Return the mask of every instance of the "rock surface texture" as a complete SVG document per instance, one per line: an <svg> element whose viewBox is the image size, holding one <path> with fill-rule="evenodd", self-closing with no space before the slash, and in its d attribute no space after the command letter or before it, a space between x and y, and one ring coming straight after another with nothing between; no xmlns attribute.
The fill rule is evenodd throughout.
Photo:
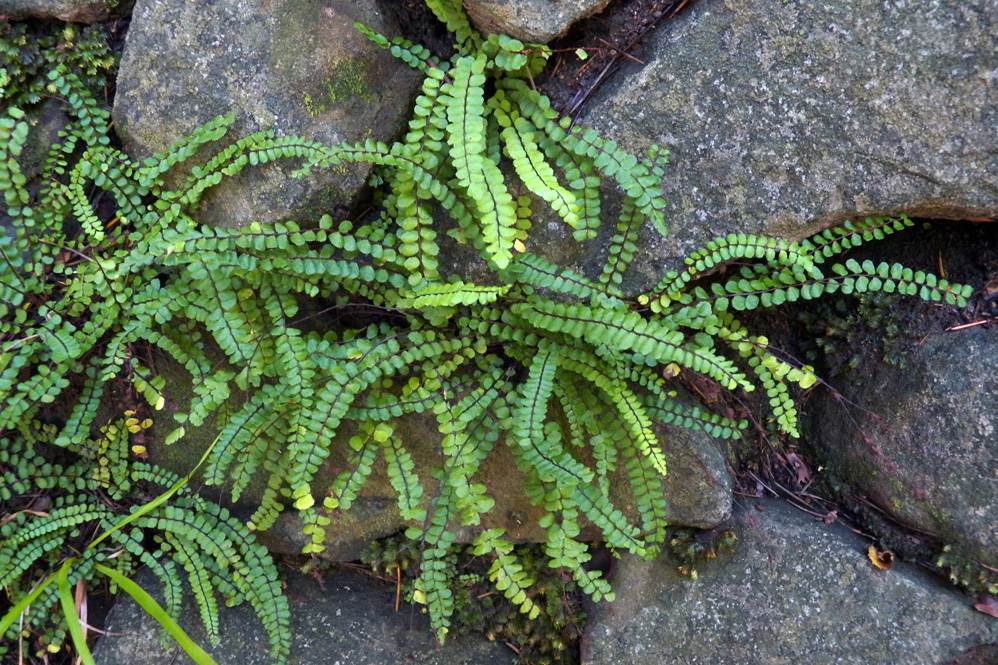
<svg viewBox="0 0 998 665"><path fill-rule="evenodd" d="M484 636L466 636L451 638L443 648L437 646L425 615L403 603L401 612L395 613L395 590L369 577L346 571L325 578L322 583L298 573L288 573L286 592L290 602L292 642L288 665L322 664L327 665L379 665L410 662L428 665L510 665L515 655L501 643L487 640ZM129 598L116 605L107 625L110 636L101 640L94 655L97 665L185 665L193 662L175 645L168 650L161 643L159 625ZM248 604L233 608L220 607L220 638L218 646L209 646L195 605L188 595L180 626L220 665L268 665L267 642L261 625ZM153 575L139 575L139 584L145 581L150 589L156 586Z"/></svg>
<svg viewBox="0 0 998 665"><path fill-rule="evenodd" d="M824 525L781 501L752 501L736 511L735 526L739 539L733 553L722 553L716 561L700 566L698 582L679 575L669 561L641 562L625 557L615 571L616 602L612 606L598 605L590 615L590 627L583 641L583 665L665 665L701 662L717 665L782 665L788 663L863 665L871 663L905 663L911 665L936 665L948 662L975 645L998 640L998 621L971 609L973 603L916 567L898 562L887 572L876 569L864 554L867 543L840 525Z"/></svg>
<svg viewBox="0 0 998 665"><path fill-rule="evenodd" d="M589 103L590 113L581 120L634 151L654 141L672 152L663 185L672 235L650 247L653 257L674 261L717 235L738 232L800 237L853 216L895 212L935 218L998 217L998 17L992 0L914 0L907 2L812 3L801 0L699 0L657 32L642 54L646 67L630 63Z"/></svg>
<svg viewBox="0 0 998 665"><path fill-rule="evenodd" d="M157 0L140 0L135 8L119 76L113 119L131 155L142 160L215 117L232 111L236 117L229 141L263 129L329 143L370 139L391 141L406 120L419 80L408 68L353 28L356 21L384 34L395 35L399 29L375 3L341 0L325 3L238 1L176 3ZM317 219L323 212L342 217L355 202L370 169L365 164L323 171L304 181L289 177L296 166L288 161L249 171L212 190L202 203L200 221L230 228L251 221L267 222L303 215L305 219Z"/></svg>
<svg viewBox="0 0 998 665"><path fill-rule="evenodd" d="M82 23L92 23L106 20L111 16L124 16L129 14L134 3L130 0L115 3L102 0L0 0L0 16L15 20L29 18L55 19L67 22Z"/></svg>
<svg viewBox="0 0 998 665"><path fill-rule="evenodd" d="M566 32L575 21L601 10L608 4L608 0L536 0L465 0L464 6L476 28L484 34L497 33L510 35L525 42L536 43L546 43Z"/></svg>
<svg viewBox="0 0 998 665"><path fill-rule="evenodd" d="M817 433L813 444L821 461L852 487L902 523L939 536L943 542L993 567L998 566L998 425L995 405L998 401L998 333L977 328L932 336L908 356L905 370L878 363L840 377L840 388L845 398L880 416L884 428L855 411L856 426L840 426L849 420L840 404L825 394L819 397L813 410L811 429ZM860 430L872 438L872 445L864 443Z"/></svg>

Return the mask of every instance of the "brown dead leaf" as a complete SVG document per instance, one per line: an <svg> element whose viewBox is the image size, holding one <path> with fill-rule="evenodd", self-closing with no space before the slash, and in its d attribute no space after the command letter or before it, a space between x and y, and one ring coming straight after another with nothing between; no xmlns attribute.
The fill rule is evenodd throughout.
<svg viewBox="0 0 998 665"><path fill-rule="evenodd" d="M894 562L894 554L888 550L878 550L874 545L870 545L868 549L868 556L875 567L881 570L886 571L890 570Z"/></svg>
<svg viewBox="0 0 998 665"><path fill-rule="evenodd" d="M998 619L998 597L986 594L981 594L979 597L980 602L974 605L974 609Z"/></svg>
<svg viewBox="0 0 998 665"><path fill-rule="evenodd" d="M785 457L789 463L795 470L797 477L797 482L801 485L807 485L811 478L811 473L803 461L794 453L790 453Z"/></svg>

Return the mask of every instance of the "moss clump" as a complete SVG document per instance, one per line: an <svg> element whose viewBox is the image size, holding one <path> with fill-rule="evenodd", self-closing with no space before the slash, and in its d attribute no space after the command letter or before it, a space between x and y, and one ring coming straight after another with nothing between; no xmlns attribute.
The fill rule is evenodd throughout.
<svg viewBox="0 0 998 665"><path fill-rule="evenodd" d="M682 529L676 531L669 543L670 552L681 562L677 569L681 574L696 579L698 575L696 565L715 559L720 552L734 548L737 538L735 531L714 529L701 531L690 529Z"/></svg>
<svg viewBox="0 0 998 665"><path fill-rule="evenodd" d="M314 93L306 93L302 99L304 105L309 114L313 117L323 114L335 104L344 100L359 99L366 103L370 103L372 98L368 84L363 71L357 63L350 60L342 60L334 64L335 73L325 78L318 88Z"/></svg>
<svg viewBox="0 0 998 665"><path fill-rule="evenodd" d="M456 634L478 632L486 635L488 639L502 641L517 653L515 663L525 665L559 665L576 662L577 644L587 619L581 607L581 593L571 575L560 569L549 568L541 545L527 544L515 547L516 555L525 572L534 582L527 591L533 603L542 609L539 616L532 621L492 585L486 574L492 559L474 555L470 546L453 545L448 556L453 557L461 574L450 583L456 601L450 629ZM420 603L422 595L417 583L421 558L418 545L401 534L372 543L361 559L377 573L392 578L399 576L407 601Z"/></svg>
<svg viewBox="0 0 998 665"><path fill-rule="evenodd" d="M0 19L0 62L5 63L0 70L0 98L4 107L16 107L29 113L47 95L51 95L47 73L60 65L64 65L67 72L74 74L88 91L96 97L103 97L105 89L114 78L119 62L119 57L110 44L109 28L103 25L80 26L75 24L36 20L16 22Z"/></svg>
<svg viewBox="0 0 998 665"><path fill-rule="evenodd" d="M805 339L810 340L810 348L806 350L808 360L815 362L823 360L830 375L834 376L848 369L854 369L880 360L900 369L905 368L907 356L920 339L913 331L918 329L917 324L923 313L923 308L906 303L904 307L899 306L899 295L885 292L871 292L858 295L821 301L801 311L798 316L806 331Z"/></svg>
<svg viewBox="0 0 998 665"><path fill-rule="evenodd" d="M998 594L998 571L964 555L951 545L946 545L938 559L936 565L948 573L950 581L972 593L981 593Z"/></svg>

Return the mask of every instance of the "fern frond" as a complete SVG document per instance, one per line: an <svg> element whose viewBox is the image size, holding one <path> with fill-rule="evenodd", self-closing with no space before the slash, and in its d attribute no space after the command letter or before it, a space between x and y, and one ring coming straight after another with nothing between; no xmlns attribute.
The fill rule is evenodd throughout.
<svg viewBox="0 0 998 665"><path fill-rule="evenodd" d="M511 544L500 537L503 533L501 529L486 529L476 539L473 544L474 554L480 556L495 554L495 559L488 573L497 590L502 591L506 598L519 607L521 612L528 615L529 619L535 619L540 613L540 609L527 595L527 589L533 584L533 580L529 578L512 554L513 548Z"/></svg>
<svg viewBox="0 0 998 665"><path fill-rule="evenodd" d="M820 263L833 256L872 240L881 240L892 233L915 225L905 214L895 217L868 217L861 221L847 221L841 226L826 230L801 242L801 249L809 253L812 257L815 263Z"/></svg>
<svg viewBox="0 0 998 665"><path fill-rule="evenodd" d="M665 311L673 300L680 300L681 289L692 280L720 265L734 259L763 259L770 265L786 266L813 277L821 275L815 268L811 253L800 245L779 239L747 234L730 234L726 237L713 240L704 248L693 253L683 261L690 267L681 273L670 272L653 290L638 299L643 304L650 303L655 312Z"/></svg>
<svg viewBox="0 0 998 665"><path fill-rule="evenodd" d="M471 26L463 9L461 0L425 0L427 7L431 10L438 20L445 24L449 32L453 34L456 41L454 46L462 53L470 53L478 50L481 43L481 37Z"/></svg>
<svg viewBox="0 0 998 665"><path fill-rule="evenodd" d="M483 86L485 82L484 70L486 59L483 53L474 58L467 56L458 59L451 71L452 82L442 87L443 100L447 107L449 146L457 183L464 189L476 208L485 249L485 257L493 261L500 270L512 259L512 248L516 233L516 207L504 183L502 174L497 165L486 156L486 140L487 130Z"/></svg>
<svg viewBox="0 0 998 665"><path fill-rule="evenodd" d="M201 619L210 643L217 644L219 639L218 608L210 578L203 559L196 553L197 547L184 538L169 532L163 535L164 545L168 545L172 551L174 559L183 566L188 574L188 582L198 608Z"/></svg>
<svg viewBox="0 0 998 665"><path fill-rule="evenodd" d="M592 343L617 352L628 352L663 364L674 363L708 375L731 389L739 386L750 391L753 387L731 361L717 354L705 346L688 346L683 333L665 326L664 322L645 319L635 313L612 310L597 310L581 305L567 305L534 298L530 302L512 306L511 311L539 328L573 337L581 337Z"/></svg>
<svg viewBox="0 0 998 665"><path fill-rule="evenodd" d="M359 23L355 22L354 27L377 45L388 50L394 57L398 58L411 67L426 74L441 68L441 63L428 49L421 45L413 43L405 38L399 37L390 40Z"/></svg>
<svg viewBox="0 0 998 665"><path fill-rule="evenodd" d="M636 207L630 197L625 196L619 222L617 226L617 232L611 240L607 261L600 276L599 281L604 284L619 288L623 280L623 275L633 258L637 247L638 231L645 221L645 217Z"/></svg>
<svg viewBox="0 0 998 665"><path fill-rule="evenodd" d="M409 453L392 435L392 430L386 423L377 423L371 437L377 442L381 444L383 453L387 466L389 481L398 494L398 504L401 517L408 521L424 521L427 512L419 505L424 491L418 477L414 472L415 465Z"/></svg>
<svg viewBox="0 0 998 665"><path fill-rule="evenodd" d="M597 283L570 269L562 269L544 258L527 252L516 254L514 262L510 265L505 274L508 280L585 300L589 300L595 305L623 310L626 306L612 286Z"/></svg>
<svg viewBox="0 0 998 665"><path fill-rule="evenodd" d="M560 444L558 431L545 427L548 405L553 390L555 374L558 367L559 357L556 351L543 346L531 361L528 376L514 402L512 434L514 441L521 449L530 466L546 477L567 484L592 482L593 476L591 471L573 458Z"/></svg>
<svg viewBox="0 0 998 665"><path fill-rule="evenodd" d="M557 180L553 169L546 161L534 137L535 131L530 123L521 117L513 119L497 108L496 113L500 125L505 127L501 133L506 153L510 158L517 173L528 189L551 205L552 209L570 226L575 228L579 221L579 207L572 192L562 186Z"/></svg>

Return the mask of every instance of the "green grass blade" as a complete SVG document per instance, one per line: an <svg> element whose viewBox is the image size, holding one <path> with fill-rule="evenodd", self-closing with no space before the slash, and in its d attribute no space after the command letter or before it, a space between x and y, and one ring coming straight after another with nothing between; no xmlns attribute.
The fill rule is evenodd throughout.
<svg viewBox="0 0 998 665"><path fill-rule="evenodd" d="M40 582L37 587L11 608L0 621L0 637L2 637L14 622L47 587L56 580L55 576L50 576Z"/></svg>
<svg viewBox="0 0 998 665"><path fill-rule="evenodd" d="M71 590L68 581L68 572L71 559L62 565L57 575L57 585L59 598L70 635L79 658L85 665L95 665L92 655L88 647L79 619Z"/></svg>
<svg viewBox="0 0 998 665"><path fill-rule="evenodd" d="M199 665L218 665L215 661L190 638L183 630L151 596L136 583L119 572L98 563L96 569L107 576L138 603L140 607L162 625L185 652Z"/></svg>
<svg viewBox="0 0 998 665"><path fill-rule="evenodd" d="M88 550L95 548L100 542L115 532L123 528L132 522L147 514L166 501L188 483L190 479L205 461L221 437L216 437L211 446L208 447L196 465L192 468L188 474L171 487L118 522L112 527L102 533L89 544Z"/></svg>

